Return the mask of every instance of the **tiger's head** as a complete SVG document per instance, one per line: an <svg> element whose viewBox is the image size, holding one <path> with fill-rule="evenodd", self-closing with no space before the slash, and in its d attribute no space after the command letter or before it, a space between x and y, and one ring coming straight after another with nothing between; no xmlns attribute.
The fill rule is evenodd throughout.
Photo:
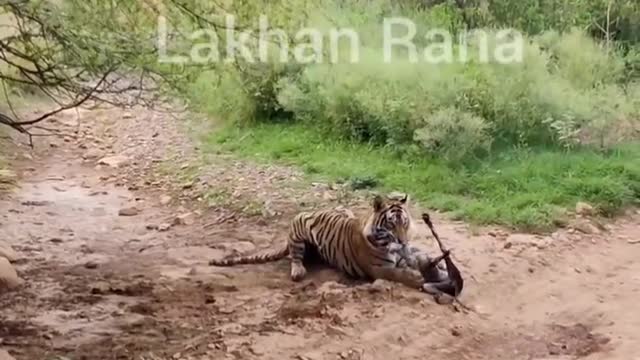
<svg viewBox="0 0 640 360"><path fill-rule="evenodd" d="M372 212L366 225L368 229L374 229L377 227L381 227L390 231L395 235L401 244L407 244L409 240L409 233L412 226L412 222L408 207L408 194L393 193L386 196L376 195L372 202Z"/></svg>

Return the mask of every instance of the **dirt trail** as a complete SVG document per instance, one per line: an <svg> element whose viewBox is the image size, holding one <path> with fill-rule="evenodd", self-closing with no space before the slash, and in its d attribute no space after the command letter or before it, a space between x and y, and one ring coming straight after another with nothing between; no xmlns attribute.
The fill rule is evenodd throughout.
<svg viewBox="0 0 640 360"><path fill-rule="evenodd" d="M468 312L436 304L422 293L389 283L368 284L350 281L329 269L316 269L300 284L289 281L287 261L264 265L221 268L207 266L208 259L232 252L258 251L282 240L288 217L301 203L335 205L337 195L327 186L319 194L316 187L300 181L295 170L216 159L193 170L189 162L199 156L173 118L159 113L108 110L81 111L79 124L74 112L63 114L51 125L71 134L63 140L42 137L33 154L25 147L18 148L10 162L22 179L17 190L0 196L0 240L9 243L21 256L14 265L25 283L19 290L0 295L0 344L18 360L61 359L437 359L628 359L640 356L640 309L635 305L640 289L640 244L632 243L640 234L640 217L635 213L610 224L607 231L590 234L561 230L550 236L504 233L487 229L470 231L467 225L433 214L440 234L453 251L467 279L463 301L476 310ZM239 198L268 199L270 205L250 217L226 205L202 207L202 198L224 184L235 188L224 190ZM97 164L100 158L114 155L111 160L127 160L118 167ZM426 238L415 239L417 244L433 251L434 245ZM184 180L185 174L194 171L200 176Z"/></svg>

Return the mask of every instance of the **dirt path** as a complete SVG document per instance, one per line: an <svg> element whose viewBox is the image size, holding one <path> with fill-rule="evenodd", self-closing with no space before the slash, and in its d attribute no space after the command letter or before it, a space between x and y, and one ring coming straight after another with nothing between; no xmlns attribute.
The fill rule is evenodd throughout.
<svg viewBox="0 0 640 360"><path fill-rule="evenodd" d="M222 268L207 266L208 259L232 252L257 251L282 240L288 216L302 206L331 205L346 199L358 200L322 184L309 185L292 169L239 162L221 155L203 162L172 117L158 113L93 110L66 114L50 124L70 134L65 140L42 138L33 154L25 146L11 152L11 163L22 179L17 190L0 196L0 237L20 254L15 266L25 283L19 290L0 295L0 344L18 360L55 359L455 359L627 359L640 353L640 310L635 304L640 291L640 244L631 244L640 234L640 215L630 215L591 235L563 230L548 236L503 233L489 229L470 231L467 226L435 214L436 224L468 278L463 301L476 312L457 311L452 307L436 305L429 297L398 285L385 283L366 284L349 281L329 269L313 270L306 281L295 285L288 278L288 263ZM125 161L118 167L98 164L100 158L112 156L111 161ZM416 240L419 245L434 249L426 238Z"/></svg>

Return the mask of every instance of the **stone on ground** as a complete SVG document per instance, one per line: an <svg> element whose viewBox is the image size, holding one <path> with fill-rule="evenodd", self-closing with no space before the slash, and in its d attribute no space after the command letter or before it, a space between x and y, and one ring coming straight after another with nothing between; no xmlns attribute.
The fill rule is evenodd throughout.
<svg viewBox="0 0 640 360"><path fill-rule="evenodd" d="M0 259L0 292L13 289L19 286L23 283L23 279L19 278L15 270L9 261L6 258L2 257Z"/></svg>
<svg viewBox="0 0 640 360"><path fill-rule="evenodd" d="M11 246L1 241L0 242L0 257L6 258L9 262L14 262L19 259L18 258L18 254L13 250Z"/></svg>

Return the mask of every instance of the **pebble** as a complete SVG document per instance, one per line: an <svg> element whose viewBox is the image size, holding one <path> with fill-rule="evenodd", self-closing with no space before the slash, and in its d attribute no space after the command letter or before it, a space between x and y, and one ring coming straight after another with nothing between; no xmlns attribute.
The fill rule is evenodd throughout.
<svg viewBox="0 0 640 360"><path fill-rule="evenodd" d="M457 327L455 327L451 329L451 334L456 337L462 336L461 335L461 333L459 328Z"/></svg>
<svg viewBox="0 0 640 360"><path fill-rule="evenodd" d="M15 270L11 264L6 258L0 256L0 292L3 290L11 290L18 287L24 282L17 274Z"/></svg>
<svg viewBox="0 0 640 360"><path fill-rule="evenodd" d="M594 215L595 211L594 207L589 204L585 202L578 202L576 205L575 210L576 214L583 216L589 216Z"/></svg>
<svg viewBox="0 0 640 360"><path fill-rule="evenodd" d="M1 241L0 242L0 256L1 258L5 258L10 262L14 262L18 259L18 255L13 249L11 246Z"/></svg>
<svg viewBox="0 0 640 360"><path fill-rule="evenodd" d="M175 225L186 225L184 226L192 225L195 221L195 216L193 213L189 212L184 214L179 215L174 218L173 223Z"/></svg>
<svg viewBox="0 0 640 360"><path fill-rule="evenodd" d="M0 349L0 360L15 360L15 358L10 355L6 350L2 349Z"/></svg>
<svg viewBox="0 0 640 360"><path fill-rule="evenodd" d="M160 199L160 204L164 206L169 204L171 202L172 198L173 197L166 195L162 195Z"/></svg>
<svg viewBox="0 0 640 360"><path fill-rule="evenodd" d="M138 215L140 211L135 207L129 207L125 208L121 208L118 213L119 216L133 216Z"/></svg>
<svg viewBox="0 0 640 360"><path fill-rule="evenodd" d="M110 167L117 168L122 166L128 163L129 162L129 158L125 156L120 155L116 155L116 156L105 157L101 159L98 161L98 165L106 165Z"/></svg>

